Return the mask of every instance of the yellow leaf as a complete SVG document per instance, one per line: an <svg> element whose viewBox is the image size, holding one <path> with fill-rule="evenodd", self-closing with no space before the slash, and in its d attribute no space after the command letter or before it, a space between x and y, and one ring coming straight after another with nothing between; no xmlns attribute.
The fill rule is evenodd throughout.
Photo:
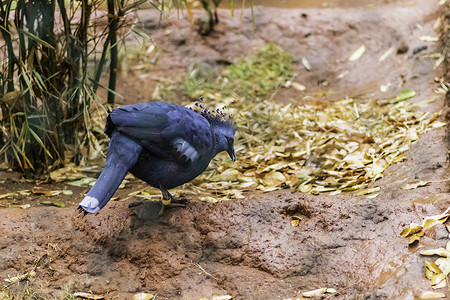
<svg viewBox="0 0 450 300"><path fill-rule="evenodd" d="M299 190L304 193L308 193L312 188L312 185L308 183L310 181L306 181L299 185Z"/></svg>
<svg viewBox="0 0 450 300"><path fill-rule="evenodd" d="M311 298L316 297L320 297L324 295L326 293L327 289L328 288L322 288L318 289L302 293L303 298L304 297Z"/></svg>
<svg viewBox="0 0 450 300"><path fill-rule="evenodd" d="M301 61L303 65L307 71L310 71L311 69L312 68L310 63L308 59L304 56L302 56L301 59Z"/></svg>
<svg viewBox="0 0 450 300"><path fill-rule="evenodd" d="M375 161L374 161L371 168L371 176L375 178L384 172L384 170L383 166L378 163Z"/></svg>
<svg viewBox="0 0 450 300"><path fill-rule="evenodd" d="M447 276L450 272L450 257L447 257L444 261L442 265L441 264L440 269L442 270L442 274L443 273Z"/></svg>
<svg viewBox="0 0 450 300"><path fill-rule="evenodd" d="M264 185L267 186L277 186L281 184L282 183L286 182L286 178L285 177L281 172L275 171L271 171L264 176L263 181Z"/></svg>
<svg viewBox="0 0 450 300"><path fill-rule="evenodd" d="M153 294L145 293L138 293L133 296L133 300L150 300L154 298L155 296Z"/></svg>
<svg viewBox="0 0 450 300"><path fill-rule="evenodd" d="M10 198L17 197L18 195L18 193L14 192L9 192L11 193L2 194L0 195L0 199L6 198Z"/></svg>
<svg viewBox="0 0 450 300"><path fill-rule="evenodd" d="M423 226L425 230L427 230L434 226L436 226L434 225L441 223L438 220L434 219L426 219Z"/></svg>
<svg viewBox="0 0 450 300"><path fill-rule="evenodd" d="M366 198L371 199L375 198L380 194L378 193L374 193L376 194L371 194L366 196Z"/></svg>
<svg viewBox="0 0 450 300"><path fill-rule="evenodd" d="M291 84L293 88L299 91L303 91L307 88L305 86L301 84L296 82L292 82L292 84Z"/></svg>
<svg viewBox="0 0 450 300"><path fill-rule="evenodd" d="M31 191L32 191L33 194L38 195L50 196L50 191L47 189L40 187L33 187Z"/></svg>
<svg viewBox="0 0 450 300"><path fill-rule="evenodd" d="M221 173L216 175L211 178L210 177L210 181L216 182L223 181L233 181L237 179L240 174L241 173L237 170L232 168L230 168Z"/></svg>
<svg viewBox="0 0 450 300"><path fill-rule="evenodd" d="M447 221L447 220L449 216L446 212L445 214L436 215L434 216L426 217L422 223L422 226L427 230L438 224L442 224Z"/></svg>
<svg viewBox="0 0 450 300"><path fill-rule="evenodd" d="M405 237L407 237L420 231L423 227L420 225L412 223L410 228L406 228L401 231L400 236Z"/></svg>
<svg viewBox="0 0 450 300"><path fill-rule="evenodd" d="M418 297L421 299L432 299L445 298L445 294L441 292L434 292L428 291L423 293Z"/></svg>
<svg viewBox="0 0 450 300"><path fill-rule="evenodd" d="M300 221L301 221L301 218L297 216L292 216L291 219L291 224L293 227L297 227L298 226Z"/></svg>
<svg viewBox="0 0 450 300"><path fill-rule="evenodd" d="M426 277L429 279L431 279L434 275L442 273L441 269L439 267L436 263L432 262L431 262L424 260L424 263L426 271Z"/></svg>
<svg viewBox="0 0 450 300"><path fill-rule="evenodd" d="M97 300L104 299L104 295L98 295L90 293L84 292L76 292L72 295L75 297L77 297L85 299Z"/></svg>
<svg viewBox="0 0 450 300"><path fill-rule="evenodd" d="M228 295L223 295L217 294L213 296L211 300L231 300L232 298L232 296Z"/></svg>
<svg viewBox="0 0 450 300"><path fill-rule="evenodd" d="M199 197L199 200L202 201L210 203L217 203L219 200L213 197L209 196L205 196L203 197Z"/></svg>
<svg viewBox="0 0 450 300"><path fill-rule="evenodd" d="M443 257L448 257L450 256L450 252L443 248L439 248L435 249L421 250L419 253L422 255L427 255L425 256L433 255L437 255Z"/></svg>
<svg viewBox="0 0 450 300"><path fill-rule="evenodd" d="M402 187L402 189L408 190L410 189L414 189L416 188L425 186L433 182L431 181L415 181L411 182Z"/></svg>
<svg viewBox="0 0 450 300"><path fill-rule="evenodd" d="M411 246L417 242L421 240L420 239L417 235L413 234L415 235L410 236L408 244L410 245L408 246Z"/></svg>
<svg viewBox="0 0 450 300"><path fill-rule="evenodd" d="M379 62L381 62L385 60L395 49L394 47L391 47L383 53L378 59Z"/></svg>
<svg viewBox="0 0 450 300"><path fill-rule="evenodd" d="M351 154L350 154L345 157L344 160L350 167L363 168L364 166L363 160L364 158L364 153L360 152L356 152Z"/></svg>
<svg viewBox="0 0 450 300"><path fill-rule="evenodd" d="M364 189L358 192L357 194L358 196L370 194L375 193L379 191L380 191L381 188L379 187L376 187L372 188Z"/></svg>
<svg viewBox="0 0 450 300"><path fill-rule="evenodd" d="M359 59L364 53L366 51L366 47L363 45L361 45L358 49L354 51L348 59L348 61L355 61Z"/></svg>
<svg viewBox="0 0 450 300"><path fill-rule="evenodd" d="M443 272L432 277L430 284L432 287L433 288L438 288L445 287L446 285L446 276Z"/></svg>
<svg viewBox="0 0 450 300"><path fill-rule="evenodd" d="M430 42L435 42L439 41L439 37L437 36L423 36L419 37L420 40Z"/></svg>
<svg viewBox="0 0 450 300"><path fill-rule="evenodd" d="M396 157L392 160L392 163L397 163L405 160L407 158L402 155L400 155Z"/></svg>

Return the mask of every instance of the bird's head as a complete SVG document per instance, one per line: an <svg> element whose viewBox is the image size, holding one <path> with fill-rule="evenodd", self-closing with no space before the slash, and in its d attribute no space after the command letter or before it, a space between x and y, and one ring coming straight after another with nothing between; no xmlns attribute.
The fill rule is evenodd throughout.
<svg viewBox="0 0 450 300"><path fill-rule="evenodd" d="M215 124L217 125L213 125L214 131L216 135L216 152L219 153L223 151L227 151L232 161L236 161L236 155L234 149L234 145L235 127L229 124Z"/></svg>
<svg viewBox="0 0 450 300"><path fill-rule="evenodd" d="M202 105L204 104L195 103L195 107L190 109L192 109L200 114L208 120L214 130L216 137L216 146L215 144L216 154L217 154L223 151L227 151L232 161L236 161L236 155L234 149L234 138L236 130L234 121L231 115L227 114L222 111L226 108L221 109L223 110L218 109L214 110L209 110Z"/></svg>

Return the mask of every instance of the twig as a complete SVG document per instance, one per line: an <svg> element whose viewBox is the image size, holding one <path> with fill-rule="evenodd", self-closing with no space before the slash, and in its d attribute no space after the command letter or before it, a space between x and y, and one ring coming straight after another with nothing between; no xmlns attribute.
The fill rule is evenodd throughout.
<svg viewBox="0 0 450 300"><path fill-rule="evenodd" d="M195 263L191 261L191 263L197 267L203 272L210 277L216 280L217 281L221 281L220 279L214 276L205 270L200 264L196 263Z"/></svg>

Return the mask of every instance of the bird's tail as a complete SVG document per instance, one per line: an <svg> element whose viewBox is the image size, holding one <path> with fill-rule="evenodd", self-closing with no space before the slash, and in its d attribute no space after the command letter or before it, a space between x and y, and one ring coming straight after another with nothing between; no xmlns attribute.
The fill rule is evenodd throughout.
<svg viewBox="0 0 450 300"><path fill-rule="evenodd" d="M80 203L78 208L80 212L91 213L96 213L105 206L120 185L129 169L135 164L141 154L142 148L139 144L114 130L110 141L105 166L102 172L94 185L83 200Z"/></svg>

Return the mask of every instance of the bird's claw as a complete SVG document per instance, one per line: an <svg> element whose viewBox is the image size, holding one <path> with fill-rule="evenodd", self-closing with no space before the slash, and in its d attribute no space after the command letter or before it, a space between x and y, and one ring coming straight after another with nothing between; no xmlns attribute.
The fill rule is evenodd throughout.
<svg viewBox="0 0 450 300"><path fill-rule="evenodd" d="M186 207L186 204L190 202L190 199L184 199L186 198L180 199L172 198L170 202L167 204L161 203L161 208L159 213L159 217L161 217L166 209L169 209L177 207Z"/></svg>
<svg viewBox="0 0 450 300"><path fill-rule="evenodd" d="M77 209L79 214L83 213L83 216L85 216L89 213L81 206L80 207L79 205Z"/></svg>

